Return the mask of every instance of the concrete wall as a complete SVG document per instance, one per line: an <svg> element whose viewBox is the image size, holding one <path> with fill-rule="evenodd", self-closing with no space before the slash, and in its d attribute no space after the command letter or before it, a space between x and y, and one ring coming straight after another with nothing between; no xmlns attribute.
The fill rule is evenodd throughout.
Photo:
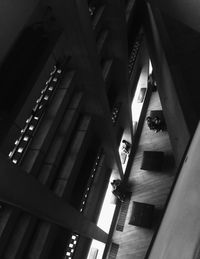
<svg viewBox="0 0 200 259"><path fill-rule="evenodd" d="M200 1L194 0L152 0L152 2L156 4L161 9L175 18L192 28L200 32Z"/></svg>
<svg viewBox="0 0 200 259"><path fill-rule="evenodd" d="M158 86L158 90L167 126L168 131L173 149L175 159L178 165L180 162L184 153L191 136L188 120L191 117L189 112L192 107L186 107L181 104L182 97L177 91L177 86L180 90L181 86L180 76L176 73L175 66L177 64L169 64L163 47L163 43L161 40L157 25L153 16L153 14L149 6L148 12L146 13L145 26L145 30L149 52L154 71Z"/></svg>
<svg viewBox="0 0 200 259"><path fill-rule="evenodd" d="M22 0L1 0L0 3L0 63L1 65L3 59L10 48L14 42L14 41L30 17L37 4L39 3L39 0L28 0L30 1Z"/></svg>
<svg viewBox="0 0 200 259"><path fill-rule="evenodd" d="M200 258L200 230L199 226L200 218L200 202L199 204L200 190L199 186L200 180L200 173L199 175L200 167L199 163L200 153L200 124L199 124L196 131L182 167L181 171L170 200L164 217L150 254L149 259L153 259L157 258L162 259L167 259L171 258L176 259L196 259Z"/></svg>

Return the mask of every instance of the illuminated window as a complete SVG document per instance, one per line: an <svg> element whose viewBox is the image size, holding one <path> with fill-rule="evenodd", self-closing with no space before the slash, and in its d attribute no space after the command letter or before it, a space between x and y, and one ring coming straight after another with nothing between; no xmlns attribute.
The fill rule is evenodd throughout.
<svg viewBox="0 0 200 259"><path fill-rule="evenodd" d="M17 164L17 160L15 159L14 159L11 161L15 164Z"/></svg>
<svg viewBox="0 0 200 259"><path fill-rule="evenodd" d="M9 154L10 159L11 158L13 154L13 152L12 150Z"/></svg>
<svg viewBox="0 0 200 259"><path fill-rule="evenodd" d="M15 143L15 145L18 145L19 144L19 140L16 140Z"/></svg>
<svg viewBox="0 0 200 259"><path fill-rule="evenodd" d="M32 126L31 124L29 127L29 131L30 129L32 131L34 128L33 124Z"/></svg>
<svg viewBox="0 0 200 259"><path fill-rule="evenodd" d="M49 99L49 96L47 95L45 95L44 99L47 100Z"/></svg>
<svg viewBox="0 0 200 259"><path fill-rule="evenodd" d="M58 79L57 78L53 78L53 82L57 82Z"/></svg>
<svg viewBox="0 0 200 259"><path fill-rule="evenodd" d="M18 148L17 152L20 153L24 152L23 151L23 148L21 147L19 148Z"/></svg>
<svg viewBox="0 0 200 259"><path fill-rule="evenodd" d="M29 137L28 136L24 136L23 140L26 141L28 141Z"/></svg>

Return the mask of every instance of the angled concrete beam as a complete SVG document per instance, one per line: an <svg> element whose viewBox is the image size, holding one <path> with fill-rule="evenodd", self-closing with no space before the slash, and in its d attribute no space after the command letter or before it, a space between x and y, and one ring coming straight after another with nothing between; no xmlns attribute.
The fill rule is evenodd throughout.
<svg viewBox="0 0 200 259"><path fill-rule="evenodd" d="M76 209L66 202L52 193L47 187L41 184L32 176L23 171L21 168L15 165L8 161L5 157L0 154L0 200L6 203L13 205L22 209L34 215L39 218L53 223L77 233L78 234L106 243L107 239L107 234L93 223L76 210Z"/></svg>

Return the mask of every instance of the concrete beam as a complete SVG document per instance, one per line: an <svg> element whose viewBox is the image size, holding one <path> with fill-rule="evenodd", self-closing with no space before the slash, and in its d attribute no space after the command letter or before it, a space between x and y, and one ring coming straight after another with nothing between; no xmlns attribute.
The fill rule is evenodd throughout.
<svg viewBox="0 0 200 259"><path fill-rule="evenodd" d="M84 236L101 241L101 242L106 243L107 239L107 234L84 216L69 204L61 199L55 195L45 186L41 184L32 176L28 174L19 167L11 163L4 158L0 153L0 200L4 202L18 207L39 218L50 222L58 225L65 228Z"/></svg>

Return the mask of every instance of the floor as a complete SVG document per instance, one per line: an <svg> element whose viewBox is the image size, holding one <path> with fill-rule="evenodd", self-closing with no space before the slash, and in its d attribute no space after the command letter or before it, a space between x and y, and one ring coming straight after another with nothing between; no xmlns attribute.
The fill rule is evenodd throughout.
<svg viewBox="0 0 200 259"><path fill-rule="evenodd" d="M150 131L145 122L144 123L139 142L138 148L134 157L128 183L128 188L132 193L123 231L119 231L115 230L113 237L113 242L120 245L117 254L117 259L144 259L146 253L157 225L159 224L163 209L168 195L173 182L176 170L173 158L172 149L167 131L159 132L157 133ZM153 224L151 229L134 226L129 224L133 201L143 202L155 205L155 210ZM148 171L140 169L141 165L143 152L144 150L149 151L164 151L165 157L163 165L162 172ZM151 110L158 110L162 109L159 97L158 92L153 92L151 96L146 116L148 116Z"/></svg>

